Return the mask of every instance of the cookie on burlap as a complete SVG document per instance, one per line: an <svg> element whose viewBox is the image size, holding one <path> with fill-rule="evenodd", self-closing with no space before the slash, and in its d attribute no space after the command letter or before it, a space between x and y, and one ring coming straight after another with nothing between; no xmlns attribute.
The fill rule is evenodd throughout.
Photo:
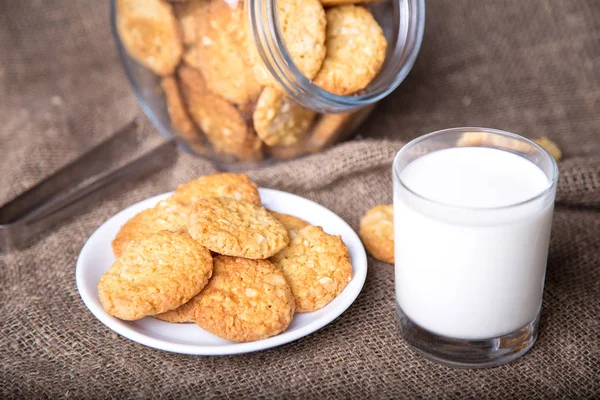
<svg viewBox="0 0 600 400"><path fill-rule="evenodd" d="M264 208L248 202L225 197L211 197L198 200L189 217L187 227L190 234L198 243L219 254L256 259L265 259L275 254L288 244L289 238L287 231L283 225Z"/></svg>
<svg viewBox="0 0 600 400"><path fill-rule="evenodd" d="M381 261L392 264L394 263L394 236L393 213L393 205L378 205L369 210L362 218L360 222L360 226L359 235L368 252L375 258Z"/></svg>
<svg viewBox="0 0 600 400"><path fill-rule="evenodd" d="M315 84L325 90L338 95L348 95L366 87L375 77L379 71L385 59L387 42L381 28L367 8L350 5L327 8L327 33L326 40L327 54L320 70L313 80Z"/></svg>
<svg viewBox="0 0 600 400"><path fill-rule="evenodd" d="M195 322L202 328L222 338L237 342L246 342L264 339L280 333L286 330L294 315L294 299L289 286L282 272L268 260L250 260L242 258L223 256L217 256L214 260L214 269L213 276L206 287L194 300L196 306L193 313Z"/></svg>
<svg viewBox="0 0 600 400"><path fill-rule="evenodd" d="M114 255L119 258L132 242L136 242L160 231L165 230L176 232L185 229L189 213L189 209L170 199L159 202L155 207L142 211L126 222L121 228L111 243Z"/></svg>
<svg viewBox="0 0 600 400"><path fill-rule="evenodd" d="M244 104L256 100L262 89L262 85L257 82L248 59L246 32L244 21L246 15L243 11L243 5L241 1L237 3L228 3L222 0L208 0L199 3L193 14L196 26L196 33L192 44L185 50L184 59L188 64L200 70L206 81L207 86L210 91L226 100L235 104Z"/></svg>
<svg viewBox="0 0 600 400"><path fill-rule="evenodd" d="M261 205L260 195L256 184L250 180L246 174L226 173L206 175L181 185L176 190L171 199L187 207L191 207L201 199L208 197L229 197L238 200L244 200L259 206Z"/></svg>
<svg viewBox="0 0 600 400"><path fill-rule="evenodd" d="M202 290L211 276L213 265L211 253L191 238L187 233L181 232L161 231L129 245L124 253L101 278L98 284L98 293L101 304L107 313L124 320L134 320L175 309L188 301Z"/></svg>
<svg viewBox="0 0 600 400"><path fill-rule="evenodd" d="M253 120L254 128L259 138L265 143L270 146L286 146L291 145L299 141L303 135L306 135L316 116L315 112L301 106L275 88L271 87L265 87L259 97L253 115Z"/></svg>
<svg viewBox="0 0 600 400"><path fill-rule="evenodd" d="M159 75L172 75L182 56L183 50L179 25L173 14L171 5L163 1L157 0L117 0L117 27L121 41L130 56Z"/></svg>
<svg viewBox="0 0 600 400"><path fill-rule="evenodd" d="M191 119L184 104L177 82L172 76L162 78L161 84L165 97L167 105L167 109L172 125L178 132L182 138L191 143L194 143L197 151L202 147L200 134L194 123Z"/></svg>
<svg viewBox="0 0 600 400"><path fill-rule="evenodd" d="M293 230L296 231L301 229L311 224L297 217L290 215L270 210L268 211L289 231Z"/></svg>
<svg viewBox="0 0 600 400"><path fill-rule="evenodd" d="M291 240L288 246L271 258L276 265L281 268L291 287L295 299L297 312L311 312L322 308L331 302L347 285L351 281L353 274L352 266L348 250L340 236L335 236L325 233L321 227L313 226L308 226L297 231L290 231Z"/></svg>
<svg viewBox="0 0 600 400"><path fill-rule="evenodd" d="M317 74L325 58L326 51L325 42L326 20L324 8L318 0L278 0L277 3L279 26L280 26L285 47L294 63L299 70L306 78L311 79ZM248 34L248 47L255 74L257 80L264 85L279 86L279 84L266 69L258 52L253 38Z"/></svg>
<svg viewBox="0 0 600 400"><path fill-rule="evenodd" d="M540 138L534 139L534 143L535 142L546 150L557 162L561 160L562 158L562 153L560 149L557 144L552 141L547 137L542 137Z"/></svg>
<svg viewBox="0 0 600 400"><path fill-rule="evenodd" d="M188 111L192 118L201 129L212 146L217 153L234 156L240 160L249 161L254 161L262 159L262 143L255 133L251 130L237 108L222 98L212 93L200 94L186 89L183 94L188 107Z"/></svg>

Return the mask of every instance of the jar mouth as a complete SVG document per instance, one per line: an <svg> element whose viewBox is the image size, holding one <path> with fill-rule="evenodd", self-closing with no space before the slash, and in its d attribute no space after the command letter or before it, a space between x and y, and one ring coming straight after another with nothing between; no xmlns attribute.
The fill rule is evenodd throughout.
<svg viewBox="0 0 600 400"><path fill-rule="evenodd" d="M371 83L359 92L348 95L336 95L317 86L300 71L293 61L285 45L277 14L277 0L248 0L248 17L250 21L250 30L255 40L255 44L266 68L296 102L307 108L324 113L332 113L347 112L377 102L396 89L406 77L415 63L423 38L425 19L425 0L392 0L375 6L392 5L392 14L382 13L392 20L392 29L386 33L388 48L385 60L380 71Z"/></svg>

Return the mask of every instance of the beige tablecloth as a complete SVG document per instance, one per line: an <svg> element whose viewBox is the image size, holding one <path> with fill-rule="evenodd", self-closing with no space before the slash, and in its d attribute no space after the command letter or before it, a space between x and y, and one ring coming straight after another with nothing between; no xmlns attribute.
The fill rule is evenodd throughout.
<svg viewBox="0 0 600 400"><path fill-rule="evenodd" d="M209 163L181 154L171 166L148 178L119 187L119 192L99 197L92 207L58 226L29 249L2 255L0 270L0 398L64 397L122 397L388 398L599 398L600 388L600 5L596 0L430 1L427 5L427 25L422 50L414 70L397 91L384 100L360 132L359 138L335 147L327 153L250 173L259 184L297 193L323 204L357 228L360 216L373 205L391 201L390 161L403 142L427 132L451 126L488 126L520 133L529 137L550 136L564 151L538 343L527 355L510 364L487 370L453 369L429 362L411 351L399 337L394 318L393 267L370 258L367 281L359 298L343 315L322 330L290 344L253 354L224 357L201 357L173 354L145 347L116 334L99 322L82 303L75 285L75 264L79 251L91 233L110 216L138 200L173 189L182 182L215 170ZM110 34L106 1L0 1L0 204L13 197L102 140L141 112L118 62ZM139 153L158 144L161 138L147 122L141 127Z"/></svg>

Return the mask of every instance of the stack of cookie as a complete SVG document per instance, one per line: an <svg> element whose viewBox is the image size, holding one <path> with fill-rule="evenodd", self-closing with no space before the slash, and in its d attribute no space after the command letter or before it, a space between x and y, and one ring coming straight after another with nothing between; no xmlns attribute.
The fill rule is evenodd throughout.
<svg viewBox="0 0 600 400"><path fill-rule="evenodd" d="M281 333L287 329L295 312L311 312L324 307L342 292L352 278L352 267L348 251L340 237L327 234L322 229L296 217L267 210L262 207L257 187L246 175L225 173L201 177L179 187L171 197L138 214L124 224L112 242L113 250L117 259L108 272L103 275L98 284L99 299L106 312L123 320L135 320L151 316L170 322L194 322L204 329L220 337L237 342L255 341Z"/></svg>
<svg viewBox="0 0 600 400"><path fill-rule="evenodd" d="M119 35L130 56L160 76L172 125L193 149L201 153L207 152L206 144L219 154L250 161L262 159L265 153L277 158L293 158L305 153L318 151L335 140L351 124L354 114L320 115L299 105L286 95L278 82L264 66L249 28L248 15L242 0L189 0L170 3L162 0L117 0L117 24ZM277 0L277 13L285 47L300 72L319 87L337 95L349 95L366 87L377 75L385 59L387 43L381 28L367 8L353 3L370 2L367 0Z"/></svg>

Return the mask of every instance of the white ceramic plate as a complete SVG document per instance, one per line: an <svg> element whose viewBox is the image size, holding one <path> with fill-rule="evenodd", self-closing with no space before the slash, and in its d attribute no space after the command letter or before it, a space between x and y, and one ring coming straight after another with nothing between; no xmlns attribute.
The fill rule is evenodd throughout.
<svg viewBox="0 0 600 400"><path fill-rule="evenodd" d="M176 324L165 322L149 317L136 321L122 321L106 313L98 300L97 284L102 274L106 272L115 260L111 247L111 242L122 225L129 219L142 210L153 207L157 202L168 197L171 193L162 194L137 203L118 213L103 224L93 233L84 246L77 261L76 274L77 287L85 304L98 319L111 329L125 337L147 346L172 352L200 355L229 355L256 351L274 347L299 339L327 325L344 312L355 301L363 286L367 271L367 261L364 248L358 236L347 223L334 213L322 206L305 198L276 190L259 188L262 204L267 208L299 217L314 225L322 226L327 233L340 235L349 249L353 268L353 278L343 292L324 308L310 313L297 313L286 331L271 338L249 343L237 343L218 338L192 323Z"/></svg>

